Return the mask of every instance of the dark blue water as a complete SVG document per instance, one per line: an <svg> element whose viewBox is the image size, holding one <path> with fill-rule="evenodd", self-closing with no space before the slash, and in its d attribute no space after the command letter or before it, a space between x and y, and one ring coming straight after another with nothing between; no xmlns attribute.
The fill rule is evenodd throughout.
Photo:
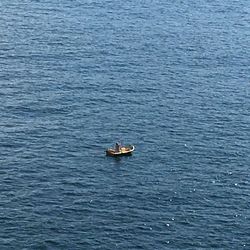
<svg viewBox="0 0 250 250"><path fill-rule="evenodd" d="M0 249L216 249L250 249L250 99L250 28L250 4L243 0L229 0L225 2L217 0L165 1L161 0L129 1L69 1L1 0L0 7L0 211ZM132 157L116 159L106 157L104 150L118 140L136 145L136 151Z"/></svg>

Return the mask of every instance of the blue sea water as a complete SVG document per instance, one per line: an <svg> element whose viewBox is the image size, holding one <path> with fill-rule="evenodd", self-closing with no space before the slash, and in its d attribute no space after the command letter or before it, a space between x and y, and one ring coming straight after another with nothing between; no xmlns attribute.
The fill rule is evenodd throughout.
<svg viewBox="0 0 250 250"><path fill-rule="evenodd" d="M177 1L149 0L139 1L59 0L23 0L1 0L0 5L0 202L0 249L250 249L250 99L250 2L242 0L201 0ZM134 156L114 159L105 156L105 150L118 140L136 145Z"/></svg>

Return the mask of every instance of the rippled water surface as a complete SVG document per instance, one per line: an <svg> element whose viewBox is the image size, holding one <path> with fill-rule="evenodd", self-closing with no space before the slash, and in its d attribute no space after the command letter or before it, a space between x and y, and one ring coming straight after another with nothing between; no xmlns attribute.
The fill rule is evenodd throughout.
<svg viewBox="0 0 250 250"><path fill-rule="evenodd" d="M249 179L250 151L250 76L250 2L241 0L181 1L146 0L142 1L57 0L35 1L1 0L0 7L0 219L0 249L212 249L250 249L250 186ZM104 150L118 140L136 145L134 156L114 159L105 156Z"/></svg>

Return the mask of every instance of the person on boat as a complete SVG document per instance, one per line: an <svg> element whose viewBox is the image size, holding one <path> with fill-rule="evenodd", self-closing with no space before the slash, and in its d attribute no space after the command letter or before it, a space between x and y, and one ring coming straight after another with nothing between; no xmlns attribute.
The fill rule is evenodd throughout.
<svg viewBox="0 0 250 250"><path fill-rule="evenodd" d="M117 142L115 145L115 150L116 152L120 152L121 148L120 144Z"/></svg>

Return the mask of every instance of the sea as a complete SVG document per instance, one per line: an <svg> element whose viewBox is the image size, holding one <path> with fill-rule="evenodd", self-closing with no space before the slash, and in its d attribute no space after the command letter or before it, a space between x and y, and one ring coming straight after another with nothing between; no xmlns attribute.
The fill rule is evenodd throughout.
<svg viewBox="0 0 250 250"><path fill-rule="evenodd" d="M178 249L250 249L250 24L250 2L243 0L101 0L10 0L0 0L0 250L93 249L107 250L138 249L149 250ZM133 156L116 158L105 156L105 150L117 142L135 145Z"/></svg>

